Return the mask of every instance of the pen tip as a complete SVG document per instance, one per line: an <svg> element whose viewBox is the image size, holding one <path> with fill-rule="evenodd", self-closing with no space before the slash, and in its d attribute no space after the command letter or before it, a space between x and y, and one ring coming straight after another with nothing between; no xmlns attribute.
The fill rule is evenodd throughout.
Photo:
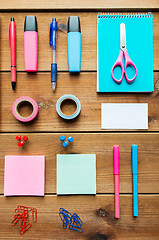
<svg viewBox="0 0 159 240"><path fill-rule="evenodd" d="M16 84L16 82L12 82L12 89L15 90Z"/></svg>
<svg viewBox="0 0 159 240"><path fill-rule="evenodd" d="M14 17L11 17L11 21L14 21Z"/></svg>
<svg viewBox="0 0 159 240"><path fill-rule="evenodd" d="M56 83L54 82L53 81L52 86L53 91L55 91L56 87Z"/></svg>

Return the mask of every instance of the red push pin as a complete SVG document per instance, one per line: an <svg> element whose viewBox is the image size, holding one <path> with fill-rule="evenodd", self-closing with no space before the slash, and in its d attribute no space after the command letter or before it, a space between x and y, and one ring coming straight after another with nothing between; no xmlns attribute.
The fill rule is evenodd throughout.
<svg viewBox="0 0 159 240"><path fill-rule="evenodd" d="M19 147L23 147L24 145L24 141L20 141L18 144Z"/></svg>
<svg viewBox="0 0 159 240"><path fill-rule="evenodd" d="M19 135L18 135L14 138L17 140L21 140L21 136Z"/></svg>
<svg viewBox="0 0 159 240"><path fill-rule="evenodd" d="M23 140L26 141L28 140L28 136L23 136Z"/></svg>

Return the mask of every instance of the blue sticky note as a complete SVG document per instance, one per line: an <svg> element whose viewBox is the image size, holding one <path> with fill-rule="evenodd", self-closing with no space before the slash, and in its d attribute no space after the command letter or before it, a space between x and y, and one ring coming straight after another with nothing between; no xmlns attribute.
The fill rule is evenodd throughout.
<svg viewBox="0 0 159 240"><path fill-rule="evenodd" d="M57 157L57 195L74 194L96 194L96 155L94 154L58 154Z"/></svg>
<svg viewBox="0 0 159 240"><path fill-rule="evenodd" d="M154 91L153 68L153 14L138 14L122 15L98 15L98 24L97 57L97 92L149 92ZM111 70L118 57L120 48L120 26L121 22L125 24L126 34L126 45L128 52L129 56L135 65L137 69L137 77L131 84L127 82L125 76L120 84L116 83L111 76ZM121 73L121 69L117 68L115 72L115 77L120 80ZM133 72L134 72L133 68L128 68L130 76L128 77L131 78L134 76Z"/></svg>

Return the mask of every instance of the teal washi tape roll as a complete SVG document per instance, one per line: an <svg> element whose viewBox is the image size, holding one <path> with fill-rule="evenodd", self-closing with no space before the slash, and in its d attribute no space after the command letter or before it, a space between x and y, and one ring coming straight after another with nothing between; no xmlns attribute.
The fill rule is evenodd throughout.
<svg viewBox="0 0 159 240"><path fill-rule="evenodd" d="M81 110L81 105L79 100L76 96L72 95L71 95L67 94L69 95L64 95L58 99L57 103L56 104L56 108L57 112L61 118L68 120L70 120L76 118L79 114ZM69 99L75 102L76 106L76 111L71 115L66 115L62 112L61 107L62 102L66 100L70 100Z"/></svg>

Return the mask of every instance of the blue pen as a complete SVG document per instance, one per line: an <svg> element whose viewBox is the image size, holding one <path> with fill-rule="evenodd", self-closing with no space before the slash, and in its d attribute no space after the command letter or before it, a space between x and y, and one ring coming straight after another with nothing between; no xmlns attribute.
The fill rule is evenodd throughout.
<svg viewBox="0 0 159 240"><path fill-rule="evenodd" d="M138 215L138 158L137 145L132 145L132 166L133 182L133 216L137 217Z"/></svg>
<svg viewBox="0 0 159 240"><path fill-rule="evenodd" d="M57 25L56 18L52 18L52 22L50 23L49 34L49 42L52 47L53 51L53 62L51 64L51 77L52 87L53 91L55 91L57 79L57 70L56 55L56 39Z"/></svg>

